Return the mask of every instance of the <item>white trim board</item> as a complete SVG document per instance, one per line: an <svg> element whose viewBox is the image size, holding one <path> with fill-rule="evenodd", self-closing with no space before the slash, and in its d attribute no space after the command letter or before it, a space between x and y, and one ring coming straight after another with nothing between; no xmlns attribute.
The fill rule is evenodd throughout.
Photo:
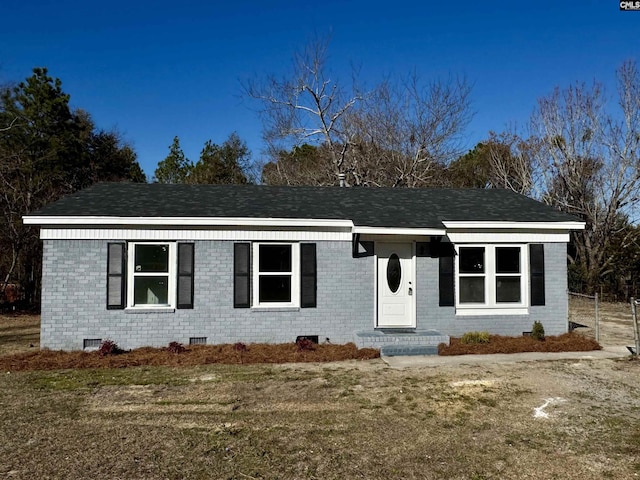
<svg viewBox="0 0 640 480"><path fill-rule="evenodd" d="M456 244L465 243L480 243L484 244L505 243L569 243L570 237L568 232L547 232L454 232L448 233L448 237L452 243Z"/></svg>
<svg viewBox="0 0 640 480"><path fill-rule="evenodd" d="M408 228L386 227L353 226L353 233L367 235L395 235L418 236L442 236L446 234L445 229L427 228Z"/></svg>
<svg viewBox="0 0 640 480"><path fill-rule="evenodd" d="M535 230L583 230L585 227L585 222L576 221L556 222L519 222L497 221L486 222L478 221L449 221L443 220L443 225L448 229L462 229L469 230L490 229L507 230L505 229L516 230L528 229Z"/></svg>
<svg viewBox="0 0 640 480"><path fill-rule="evenodd" d="M353 222L349 220L319 219L258 218L238 217L127 217L105 216L23 216L24 224L37 225L66 225L70 226L77 225L93 226L112 225L155 226L247 226L288 227L334 227L353 228Z"/></svg>
<svg viewBox="0 0 640 480"><path fill-rule="evenodd" d="M243 229L239 230L176 230L144 229L76 228L41 228L40 235L41 240L128 240L132 241L141 240L172 240L176 241L197 240L264 241L344 241L351 242L352 238L350 231L258 230Z"/></svg>

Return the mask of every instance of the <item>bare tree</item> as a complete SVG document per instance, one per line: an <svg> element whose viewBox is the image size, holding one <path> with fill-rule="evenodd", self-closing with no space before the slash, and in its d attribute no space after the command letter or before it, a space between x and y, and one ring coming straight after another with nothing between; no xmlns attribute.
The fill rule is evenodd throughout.
<svg viewBox="0 0 640 480"><path fill-rule="evenodd" d="M637 219L633 217L639 200L638 193L640 186L640 161L638 154L640 143L640 77L635 62L626 62L617 70L618 92L618 111L608 111L603 86L596 82L590 88L581 83L563 90L556 89L553 94L540 100L532 119L533 141L539 142L534 159L541 175L545 201L581 218L586 222L586 229L574 235L576 254L572 260L583 264L588 286L593 291L602 276L609 272L613 259L610 246L611 239L620 233L621 218L626 217L634 224ZM629 238L619 241L622 246L634 240Z"/></svg>
<svg viewBox="0 0 640 480"><path fill-rule="evenodd" d="M415 73L401 80L388 79L367 93L358 87L355 73L352 87L346 89L330 76L326 65L328 40L313 42L294 56L293 76L281 80L271 77L262 82L252 82L244 87L248 95L261 101L264 136L270 148L272 160L267 166L266 179L272 182L288 184L310 183L317 184L335 184L338 174L345 174L349 185L414 187L439 184L443 167L460 152L459 139L470 118L470 87L464 79L423 83ZM318 148L315 163L294 161L290 156L286 165L280 163L289 153L294 154L293 147L299 147L310 143Z"/></svg>
<svg viewBox="0 0 640 480"><path fill-rule="evenodd" d="M464 78L452 78L447 81L422 82L418 75L414 73L398 82L390 80L383 82L364 99L361 108L349 112L347 124L352 131L351 137L355 145L350 151L351 156L349 168L356 184L379 186L409 187L432 186L442 184L442 168L461 153L460 138L471 117L470 108L470 87Z"/></svg>
<svg viewBox="0 0 640 480"><path fill-rule="evenodd" d="M264 137L272 153L276 154L284 150L307 143L326 145L330 155L333 173L337 175L345 172L345 156L351 144L348 132L344 125L345 114L356 106L362 97L357 93L347 94L336 80L331 78L326 66L328 39L311 41L302 51L294 53L292 75L288 78L281 79L271 76L262 82L253 81L244 86L246 93L251 97L260 101L262 105L261 115L264 123Z"/></svg>
<svg viewBox="0 0 640 480"><path fill-rule="evenodd" d="M521 194L535 197L536 173L532 159L537 146L536 142L523 140L516 134L512 132L506 132L499 134L491 132L490 137L486 145L488 153L489 167L489 186L495 188L505 188Z"/></svg>

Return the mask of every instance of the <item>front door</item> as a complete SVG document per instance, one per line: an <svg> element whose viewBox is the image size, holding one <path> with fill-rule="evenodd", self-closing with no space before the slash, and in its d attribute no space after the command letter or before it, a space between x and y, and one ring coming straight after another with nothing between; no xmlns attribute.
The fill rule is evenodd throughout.
<svg viewBox="0 0 640 480"><path fill-rule="evenodd" d="M415 327L414 308L415 298L413 280L413 247L411 243L376 243L377 267L377 328L408 328Z"/></svg>

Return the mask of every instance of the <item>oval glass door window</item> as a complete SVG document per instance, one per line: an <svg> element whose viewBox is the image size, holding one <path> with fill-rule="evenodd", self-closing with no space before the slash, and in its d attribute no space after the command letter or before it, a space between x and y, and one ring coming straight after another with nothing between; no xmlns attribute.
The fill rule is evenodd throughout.
<svg viewBox="0 0 640 480"><path fill-rule="evenodd" d="M393 253L389 258L387 266L387 280L389 288L393 294L397 292L401 282L401 277L402 273L400 260L397 254Z"/></svg>

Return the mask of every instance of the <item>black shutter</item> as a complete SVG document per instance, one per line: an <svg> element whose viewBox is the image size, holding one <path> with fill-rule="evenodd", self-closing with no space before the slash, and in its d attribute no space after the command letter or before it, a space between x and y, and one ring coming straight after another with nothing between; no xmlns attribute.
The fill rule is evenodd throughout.
<svg viewBox="0 0 640 480"><path fill-rule="evenodd" d="M234 243L234 308L250 308L250 243Z"/></svg>
<svg viewBox="0 0 640 480"><path fill-rule="evenodd" d="M126 267L126 252L124 243L108 243L107 268L107 309L125 309Z"/></svg>
<svg viewBox="0 0 640 480"><path fill-rule="evenodd" d="M303 243L300 245L301 253L301 308L317 307L317 272L316 249L316 244L312 243Z"/></svg>
<svg viewBox="0 0 640 480"><path fill-rule="evenodd" d="M545 285L544 262L544 244L531 244L529 248L530 274L530 284L531 306L538 306L545 305Z"/></svg>
<svg viewBox="0 0 640 480"><path fill-rule="evenodd" d="M455 306L454 281L454 264L455 256L444 256L439 258L439 306Z"/></svg>
<svg viewBox="0 0 640 480"><path fill-rule="evenodd" d="M194 243L178 243L178 264L177 287L177 309L194 309Z"/></svg>

